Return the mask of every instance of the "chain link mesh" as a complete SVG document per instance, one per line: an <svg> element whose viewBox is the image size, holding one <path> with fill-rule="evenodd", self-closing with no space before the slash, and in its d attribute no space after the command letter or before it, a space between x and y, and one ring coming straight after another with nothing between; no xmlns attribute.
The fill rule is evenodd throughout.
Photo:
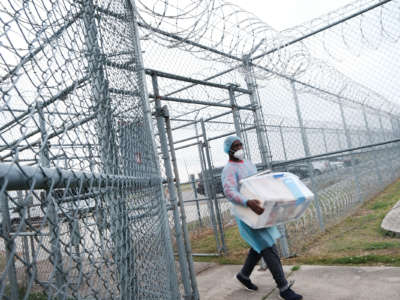
<svg viewBox="0 0 400 300"><path fill-rule="evenodd" d="M227 157L222 151L223 137L241 133L247 155L260 169L270 167L295 173L315 192L316 200L301 219L286 225L287 250L284 238L281 243L283 255L297 252L305 238L337 222L400 176L397 162L400 128L397 84L399 80L399 1L360 0L310 22L279 32L246 11L220 0L191 1L109 1L105 0L59 1L42 0L27 2L3 1L0 5L0 76L1 80L0 173L1 234L0 239L0 297L14 299L36 294L53 299L131 299L172 299L197 297L186 230L193 240L211 232L215 241L211 249L198 249L218 255L225 251L224 228L233 224L228 202L221 192L220 173ZM174 143L167 143L167 118L172 126ZM174 182L179 176L182 185L174 188ZM159 85L154 86L155 74Z"/></svg>
<svg viewBox="0 0 400 300"><path fill-rule="evenodd" d="M168 252L169 231L162 199L161 181L144 97L139 50L134 20L134 10L129 1L67 1L4 2L0 3L0 23L3 30L0 36L1 116L0 126L1 148L1 179L0 298L5 299L27 299L28 295L53 299L177 299L177 286L173 287L175 270L172 248Z"/></svg>

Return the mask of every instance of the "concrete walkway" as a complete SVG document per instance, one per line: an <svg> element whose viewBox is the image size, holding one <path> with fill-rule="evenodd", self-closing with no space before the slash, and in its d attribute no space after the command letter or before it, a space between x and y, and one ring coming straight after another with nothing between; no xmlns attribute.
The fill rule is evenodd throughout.
<svg viewBox="0 0 400 300"><path fill-rule="evenodd" d="M400 299L400 267L348 267L326 266L301 266L299 270L291 271L291 266L284 266L284 268L289 280L296 280L293 289L303 295L303 300L355 300L359 299L368 300ZM256 292L251 292L245 289L234 279L234 275L239 271L241 266L237 265L209 265L197 275L197 281L201 300L251 300L280 299L271 275L268 270L265 271L255 270L252 275L252 280L260 289Z"/></svg>

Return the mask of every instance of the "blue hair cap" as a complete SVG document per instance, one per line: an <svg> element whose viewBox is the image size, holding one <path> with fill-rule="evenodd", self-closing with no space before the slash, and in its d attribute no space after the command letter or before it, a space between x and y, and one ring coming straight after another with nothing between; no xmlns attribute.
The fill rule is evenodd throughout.
<svg viewBox="0 0 400 300"><path fill-rule="evenodd" d="M229 154L229 152L234 141L235 142L237 140L241 141L241 139L239 137L235 136L230 136L226 138L224 142L224 152L228 154Z"/></svg>

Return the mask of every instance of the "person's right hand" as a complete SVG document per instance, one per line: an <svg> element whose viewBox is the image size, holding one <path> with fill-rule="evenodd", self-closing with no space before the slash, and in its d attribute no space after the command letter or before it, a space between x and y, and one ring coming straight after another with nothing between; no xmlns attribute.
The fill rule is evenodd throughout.
<svg viewBox="0 0 400 300"><path fill-rule="evenodd" d="M256 199L252 199L247 201L247 206L254 212L258 215L260 215L264 212L264 208L261 206L261 202L260 201Z"/></svg>

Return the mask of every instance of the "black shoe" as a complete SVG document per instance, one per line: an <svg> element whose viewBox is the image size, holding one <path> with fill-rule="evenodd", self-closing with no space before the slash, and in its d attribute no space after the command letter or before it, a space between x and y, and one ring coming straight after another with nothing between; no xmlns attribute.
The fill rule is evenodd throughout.
<svg viewBox="0 0 400 300"><path fill-rule="evenodd" d="M244 276L239 273L236 275L236 279L245 286L248 290L253 291L257 291L258 289L258 287L252 283L250 279L246 279Z"/></svg>
<svg viewBox="0 0 400 300"><path fill-rule="evenodd" d="M296 293L289 287L289 288L280 293L280 297L283 299L288 300L300 300L304 298L300 295Z"/></svg>

